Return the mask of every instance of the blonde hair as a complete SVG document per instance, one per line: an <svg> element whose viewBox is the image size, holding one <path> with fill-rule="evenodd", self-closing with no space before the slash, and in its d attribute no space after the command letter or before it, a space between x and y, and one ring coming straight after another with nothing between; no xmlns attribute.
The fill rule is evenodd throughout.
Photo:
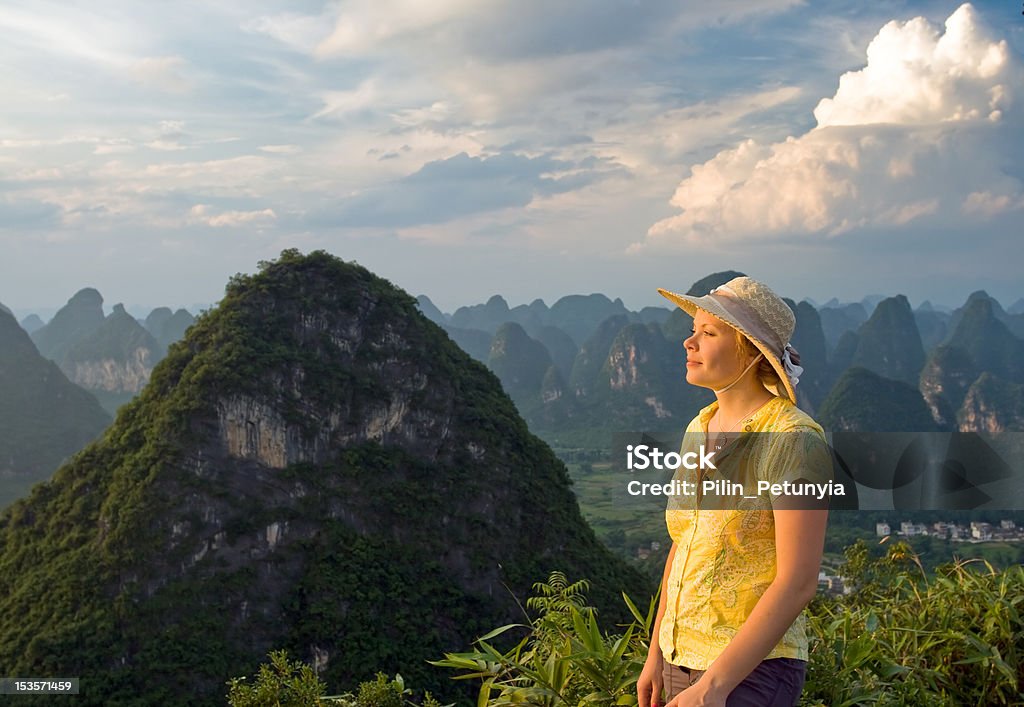
<svg viewBox="0 0 1024 707"><path fill-rule="evenodd" d="M755 370L758 377L762 384L769 388L781 389L781 380L775 369L767 358L762 358ZM737 357L742 360L745 355L754 356L761 352L747 336L734 327L732 327L735 337Z"/></svg>

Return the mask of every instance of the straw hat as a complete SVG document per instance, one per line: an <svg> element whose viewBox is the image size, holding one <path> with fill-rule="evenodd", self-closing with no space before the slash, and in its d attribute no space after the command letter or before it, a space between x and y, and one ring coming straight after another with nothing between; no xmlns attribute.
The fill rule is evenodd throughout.
<svg viewBox="0 0 1024 707"><path fill-rule="evenodd" d="M795 328L795 316L787 304L767 286L749 277L741 276L733 279L702 297L682 295L658 287L658 292L693 316L698 308L720 319L737 329L751 341L772 365L782 382L786 394L792 402L796 402L795 388L803 371L799 364L799 354L789 342ZM783 395L782 391L775 390L777 395Z"/></svg>

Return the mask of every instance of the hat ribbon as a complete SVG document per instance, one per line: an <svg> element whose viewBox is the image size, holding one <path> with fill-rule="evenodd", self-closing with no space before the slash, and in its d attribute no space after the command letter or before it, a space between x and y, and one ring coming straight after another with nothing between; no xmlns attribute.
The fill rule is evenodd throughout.
<svg viewBox="0 0 1024 707"><path fill-rule="evenodd" d="M799 365L800 359L799 352L788 342L784 348L784 353L782 358L783 366L793 388L798 384L800 375L804 372L804 368Z"/></svg>

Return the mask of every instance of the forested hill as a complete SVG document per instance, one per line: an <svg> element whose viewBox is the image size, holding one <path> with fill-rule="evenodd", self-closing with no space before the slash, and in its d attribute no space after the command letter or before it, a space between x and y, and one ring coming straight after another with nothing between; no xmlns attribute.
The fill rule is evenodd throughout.
<svg viewBox="0 0 1024 707"><path fill-rule="evenodd" d="M97 436L110 422L110 418L91 394L70 382L54 363L43 358L27 334L8 311L0 309L0 436L0 509L28 490L32 484L48 477L61 462Z"/></svg>
<svg viewBox="0 0 1024 707"><path fill-rule="evenodd" d="M222 704L227 677L252 673L273 647L317 665L329 686L353 685L381 670L402 675L443 697L452 683L423 662L464 647L492 627L524 618L510 591L521 599L554 568L589 580L604 593L593 597L609 627L622 616L621 590L637 598L651 595L653 587L599 544L580 514L563 464L529 431L493 374L458 348L441 329L418 312L414 298L359 266L325 254L288 251L253 275L233 277L219 306L202 314L184 339L172 345L140 396L123 407L104 435L0 515L0 675L81 676L77 705Z"/></svg>

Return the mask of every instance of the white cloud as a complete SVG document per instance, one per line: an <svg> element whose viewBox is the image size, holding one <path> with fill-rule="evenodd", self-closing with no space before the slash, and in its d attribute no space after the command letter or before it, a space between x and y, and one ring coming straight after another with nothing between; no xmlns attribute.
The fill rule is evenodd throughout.
<svg viewBox="0 0 1024 707"><path fill-rule="evenodd" d="M380 97L373 79L367 79L354 89L346 91L326 91L322 96L323 107L311 117L315 119L324 117L341 118L348 114L369 108L379 106Z"/></svg>
<svg viewBox="0 0 1024 707"><path fill-rule="evenodd" d="M904 23L893 21L883 27L867 48L867 64L864 69L844 74L834 97L823 99L813 112L819 127L881 123L915 124L987 118L995 121L1011 106L1013 90L1020 86L1020 65L1013 60L1006 40L994 39L971 4L964 4L946 20L944 34L920 16Z"/></svg>
<svg viewBox="0 0 1024 707"><path fill-rule="evenodd" d="M50 54L57 54L109 65L125 65L127 56L116 48L122 38L121 28L99 16L83 12L75 12L72 16L48 15L37 10L28 11L14 7L0 7L0 29L6 29L6 41L42 49Z"/></svg>
<svg viewBox="0 0 1024 707"><path fill-rule="evenodd" d="M843 75L834 97L822 100L814 112L819 124L804 135L769 145L749 139L691 168L691 174L679 184L670 203L683 211L651 225L644 241L630 245L629 252L681 243L719 243L734 240L835 236L866 227L901 227L907 224L977 222L978 218L1011 208L1024 196L1024 184L1007 173L1007 146L1018 143L1021 110L1012 101L1024 85L1021 63L1002 40L995 39L969 4L950 15L943 35L921 18L886 24L870 44L866 68Z"/></svg>
<svg viewBox="0 0 1024 707"><path fill-rule="evenodd" d="M1024 209L1024 195L1019 195L1015 197L1005 194L998 195L987 192L972 192L966 198L961 207L962 211L967 214L979 214L989 218L1008 211Z"/></svg>
<svg viewBox="0 0 1024 707"><path fill-rule="evenodd" d="M258 148L261 151L273 154L294 154L302 151L302 148L296 145L286 144L282 144L278 145L263 145Z"/></svg>
<svg viewBox="0 0 1024 707"><path fill-rule="evenodd" d="M204 223L213 227L233 227L254 224L260 224L277 218L276 214L271 208L249 211L240 211L234 210L217 213L212 213L210 206L203 204L197 204L190 209L189 214L190 218L193 222Z"/></svg>
<svg viewBox="0 0 1024 707"><path fill-rule="evenodd" d="M146 146L159 151L178 151L186 149L186 147L174 141L161 139L158 139L145 143Z"/></svg>
<svg viewBox="0 0 1024 707"><path fill-rule="evenodd" d="M333 32L316 45L315 54L320 57L356 55L378 50L383 42L440 26L447 21L469 16L499 5L500 0L431 0L427 2L420 0L357 0L347 4L337 16Z"/></svg>
<svg viewBox="0 0 1024 707"><path fill-rule="evenodd" d="M291 13L284 13L279 15L258 17L244 22L242 26L243 31L267 35L295 50L311 54L315 47L327 37L332 18L325 16L308 16Z"/></svg>
<svg viewBox="0 0 1024 707"><path fill-rule="evenodd" d="M92 153L97 155L114 154L130 152L135 151L135 146L131 144L128 140L122 139L112 139L99 143Z"/></svg>

